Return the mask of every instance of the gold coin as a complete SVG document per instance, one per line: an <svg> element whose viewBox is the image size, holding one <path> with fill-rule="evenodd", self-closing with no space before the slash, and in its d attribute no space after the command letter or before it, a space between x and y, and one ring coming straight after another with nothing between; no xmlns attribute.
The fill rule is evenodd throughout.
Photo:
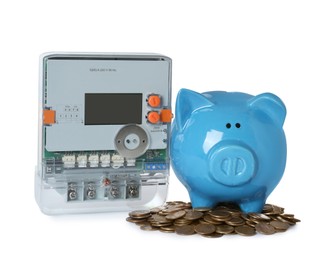
<svg viewBox="0 0 335 260"><path fill-rule="evenodd" d="M228 224L232 226L237 226L244 225L245 223L245 222L242 218L238 217L234 217L230 219L231 220L224 221Z"/></svg>
<svg viewBox="0 0 335 260"><path fill-rule="evenodd" d="M194 226L192 225L186 225L182 226L178 226L175 228L175 232L180 235L191 235L195 233L194 228Z"/></svg>
<svg viewBox="0 0 335 260"><path fill-rule="evenodd" d="M171 213L165 216L166 219L171 220L175 220L183 217L184 215L185 217L186 212L183 210L178 211L173 213Z"/></svg>
<svg viewBox="0 0 335 260"><path fill-rule="evenodd" d="M129 216L135 219L137 219L146 218L150 216L151 214L149 210L135 210L137 211L133 211L129 213Z"/></svg>
<svg viewBox="0 0 335 260"><path fill-rule="evenodd" d="M166 218L165 216L157 215L153 215L147 220L150 222L166 223L168 223L172 221L167 219Z"/></svg>
<svg viewBox="0 0 335 260"><path fill-rule="evenodd" d="M227 208L226 211L228 211L231 215L233 217L239 217L241 215L241 211L239 209L233 208Z"/></svg>
<svg viewBox="0 0 335 260"><path fill-rule="evenodd" d="M176 226L172 225L168 226L164 226L160 227L160 230L164 232L172 232L170 233L175 232Z"/></svg>
<svg viewBox="0 0 335 260"><path fill-rule="evenodd" d="M213 210L208 213L213 219L221 221L225 221L231 219L232 217L231 213L225 210Z"/></svg>
<svg viewBox="0 0 335 260"><path fill-rule="evenodd" d="M206 212L211 210L211 208L205 207L199 207L192 209L195 211Z"/></svg>
<svg viewBox="0 0 335 260"><path fill-rule="evenodd" d="M203 220L204 220L209 223L211 224L218 225L222 224L223 222L224 221L220 221L213 219L210 215L206 214L208 215L204 215Z"/></svg>
<svg viewBox="0 0 335 260"><path fill-rule="evenodd" d="M263 212L262 210L263 213L268 213L273 211L273 208L271 204L265 204L263 208Z"/></svg>
<svg viewBox="0 0 335 260"><path fill-rule="evenodd" d="M277 230L281 231L285 231L291 226L287 223L276 220L274 220L270 222L270 225L274 227Z"/></svg>
<svg viewBox="0 0 335 260"><path fill-rule="evenodd" d="M257 232L265 235L270 235L275 233L275 228L269 224L264 222L259 222L261 223L256 224L255 228Z"/></svg>
<svg viewBox="0 0 335 260"><path fill-rule="evenodd" d="M277 215L273 217L273 220L277 220L288 224L290 225L294 225L297 223L295 222L290 219L285 218L281 215Z"/></svg>
<svg viewBox="0 0 335 260"><path fill-rule="evenodd" d="M173 230L166 230L161 228L158 230L164 233L175 233L175 231Z"/></svg>
<svg viewBox="0 0 335 260"><path fill-rule="evenodd" d="M282 214L283 217L292 218L294 218L294 214Z"/></svg>
<svg viewBox="0 0 335 260"><path fill-rule="evenodd" d="M189 204L182 201L169 201L171 202L166 202L167 205L182 205Z"/></svg>
<svg viewBox="0 0 335 260"><path fill-rule="evenodd" d="M150 224L148 221L143 221L141 222L136 222L135 224L139 226L151 225Z"/></svg>
<svg viewBox="0 0 335 260"><path fill-rule="evenodd" d="M156 227L160 227L169 226L173 224L172 222L161 223L159 222L150 222L151 226Z"/></svg>
<svg viewBox="0 0 335 260"><path fill-rule="evenodd" d="M270 205L272 206L272 211L270 212L263 213L266 215L276 215L284 213L284 208L274 205Z"/></svg>
<svg viewBox="0 0 335 260"><path fill-rule="evenodd" d="M183 205L179 205L180 210L181 209L188 210L192 209L192 207L190 203L186 203Z"/></svg>
<svg viewBox="0 0 335 260"><path fill-rule="evenodd" d="M144 225L146 226L141 226L140 229L146 231L154 231L159 229L155 227L153 227L150 225Z"/></svg>
<svg viewBox="0 0 335 260"><path fill-rule="evenodd" d="M296 218L295 218L293 214L282 214L281 217L285 219L295 223L300 222L302 221L300 220Z"/></svg>
<svg viewBox="0 0 335 260"><path fill-rule="evenodd" d="M184 222L182 223L176 222L174 222L173 225L178 226L192 225L190 224L194 225L193 224L192 222L186 222L188 223Z"/></svg>
<svg viewBox="0 0 335 260"><path fill-rule="evenodd" d="M150 209L150 213L154 214L155 213L159 213L162 209L163 211L164 207L158 207Z"/></svg>
<svg viewBox="0 0 335 260"><path fill-rule="evenodd" d="M180 219L176 219L174 222L174 224L179 226L191 224L193 221L182 218L178 218Z"/></svg>
<svg viewBox="0 0 335 260"><path fill-rule="evenodd" d="M196 211L193 210L189 211L188 211L184 217L185 219L190 220L196 220L202 218L204 214L200 211Z"/></svg>
<svg viewBox="0 0 335 260"><path fill-rule="evenodd" d="M223 234L214 232L215 233L207 234L202 234L203 237L210 238L218 238L223 236Z"/></svg>
<svg viewBox="0 0 335 260"><path fill-rule="evenodd" d="M233 227L229 225L219 225L217 226L216 227L216 233L225 234L230 234L234 232L234 227Z"/></svg>
<svg viewBox="0 0 335 260"><path fill-rule="evenodd" d="M239 226L235 227L235 232L238 234L245 236L252 236L256 234L255 228L249 227L251 226L243 225L241 226Z"/></svg>
<svg viewBox="0 0 335 260"><path fill-rule="evenodd" d="M139 223L144 222L147 220L145 219L135 219L131 217L127 217L126 220L127 221L133 223Z"/></svg>
<svg viewBox="0 0 335 260"><path fill-rule="evenodd" d="M257 223L258 222L250 221L252 220L247 220L246 223L248 226L255 227Z"/></svg>
<svg viewBox="0 0 335 260"><path fill-rule="evenodd" d="M178 206L170 206L172 207L168 207L168 208L161 211L161 213L165 214L166 215L180 211L182 209Z"/></svg>
<svg viewBox="0 0 335 260"><path fill-rule="evenodd" d="M251 219L256 220L267 221L272 219L268 216L264 214L254 213L250 213L248 214Z"/></svg>
<svg viewBox="0 0 335 260"><path fill-rule="evenodd" d="M194 227L195 232L197 232L199 234L203 235L207 235L215 232L216 231L216 227L212 224L199 224Z"/></svg>
<svg viewBox="0 0 335 260"><path fill-rule="evenodd" d="M239 216L246 221L249 221L251 219L249 215L250 214L248 214L243 213Z"/></svg>

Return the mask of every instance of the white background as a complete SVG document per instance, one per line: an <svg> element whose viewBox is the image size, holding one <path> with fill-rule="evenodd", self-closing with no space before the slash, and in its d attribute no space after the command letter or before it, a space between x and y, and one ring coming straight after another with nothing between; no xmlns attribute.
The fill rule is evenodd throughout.
<svg viewBox="0 0 335 260"><path fill-rule="evenodd" d="M333 237L334 231L334 145L334 97L331 92L335 85L335 5L333 1L284 1L194 1L149 1L145 0L101 1L62 1L13 1L0 2L0 117L1 121L0 150L1 195L0 234L0 259L193 259L227 259L231 257L254 259L264 258L279 259L310 256L314 258L329 259L334 258ZM283 179L267 201L285 207L288 213L293 213L303 221L286 233L269 236L258 235L254 237L226 236L218 239L208 239L197 236L185 237L157 232L143 232L136 226L125 221L127 213L93 214L50 217L42 214L34 201L33 181L37 152L38 59L40 54L47 51L159 52L173 58L173 101L180 87L201 91L216 90L239 91L257 94L267 91L279 95L287 106L288 114L284 127L287 135L288 149L287 167ZM188 195L172 172L168 200L188 200Z"/></svg>

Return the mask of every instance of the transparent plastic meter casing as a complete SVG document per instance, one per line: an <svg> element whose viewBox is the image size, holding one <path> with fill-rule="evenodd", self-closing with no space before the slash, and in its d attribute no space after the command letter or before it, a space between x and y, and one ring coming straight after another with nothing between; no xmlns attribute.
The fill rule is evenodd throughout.
<svg viewBox="0 0 335 260"><path fill-rule="evenodd" d="M149 208L164 204L167 194L169 171L169 156L168 147L170 135L171 109L171 58L156 54L71 53L48 53L41 56L39 120L39 150L35 181L35 192L36 200L42 211L47 214L79 213L117 211Z"/></svg>

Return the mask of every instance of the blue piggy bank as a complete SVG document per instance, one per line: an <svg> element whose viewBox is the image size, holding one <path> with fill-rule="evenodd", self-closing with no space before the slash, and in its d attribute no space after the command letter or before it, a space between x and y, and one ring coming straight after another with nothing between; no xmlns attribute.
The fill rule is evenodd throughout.
<svg viewBox="0 0 335 260"><path fill-rule="evenodd" d="M171 136L171 161L175 174L187 189L194 208L203 207L212 207L221 202L233 202L238 204L243 212L261 212L267 198L279 182L284 172L286 161L286 141L284 132L282 128L286 115L286 109L284 104L276 95L269 93L265 93L255 96L243 93L218 91L208 92L200 94L186 89L181 89L177 96L175 116Z"/></svg>

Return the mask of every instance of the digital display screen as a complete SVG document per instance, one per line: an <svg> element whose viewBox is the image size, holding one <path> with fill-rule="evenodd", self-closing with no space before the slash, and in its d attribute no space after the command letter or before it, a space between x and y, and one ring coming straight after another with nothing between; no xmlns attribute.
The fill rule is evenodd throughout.
<svg viewBox="0 0 335 260"><path fill-rule="evenodd" d="M107 93L85 93L85 125L114 125L137 124L142 124L142 94L134 93L119 93L115 94Z"/></svg>

